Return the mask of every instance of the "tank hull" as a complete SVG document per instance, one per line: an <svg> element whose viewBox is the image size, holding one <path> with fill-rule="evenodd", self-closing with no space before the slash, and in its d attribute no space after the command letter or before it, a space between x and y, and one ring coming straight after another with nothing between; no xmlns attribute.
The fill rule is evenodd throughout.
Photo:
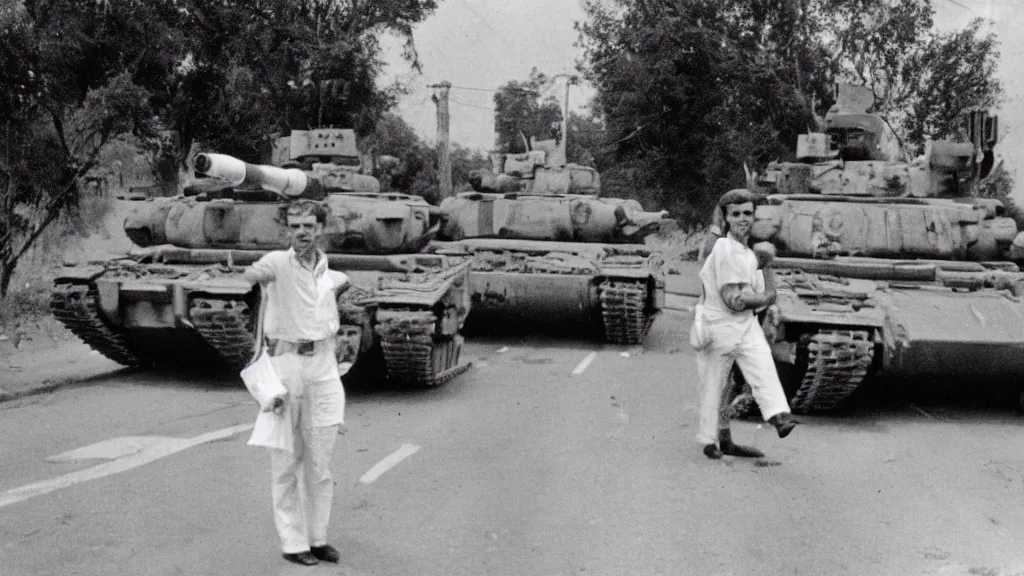
<svg viewBox="0 0 1024 576"><path fill-rule="evenodd" d="M786 366L786 386L794 412L818 412L836 408L872 375L1011 378L1024 373L1024 300L1024 275L1010 262L983 263L843 258L827 261L780 257L775 270L778 288L777 302L762 323L777 362Z"/></svg>
<svg viewBox="0 0 1024 576"><path fill-rule="evenodd" d="M665 285L660 255L643 245L529 241L489 239L470 239L453 242L433 242L428 249L437 253L467 254L472 256L472 271L469 280L473 309L481 312L525 319L542 319L549 322L576 321L601 321L605 341L618 344L640 344L658 313L663 309Z"/></svg>
<svg viewBox="0 0 1024 576"><path fill-rule="evenodd" d="M217 249L264 250L287 249L289 242L284 213L287 204L279 201L238 201L231 199L174 198L149 200L136 206L125 222L125 232L136 245L144 247L168 244L188 249ZM324 202L330 210L323 237L326 252L333 253L390 255L417 252L435 235L436 227L431 221L432 207L421 198L402 194L346 194L328 194Z"/></svg>
<svg viewBox="0 0 1024 576"><path fill-rule="evenodd" d="M56 280L50 307L57 318L82 340L112 360L130 366L179 364L183 358L214 361L237 371L251 360L260 293L241 279L245 261L258 259L265 251L193 251L173 248L150 251L146 256L70 268ZM458 362L462 341L460 330L470 309L469 262L464 259L424 255L362 257L331 254L328 265L347 273L353 286L341 294L338 304L342 327L335 339L340 367L372 371L371 360L383 358L383 371L392 380L427 386L439 385L469 367Z"/></svg>

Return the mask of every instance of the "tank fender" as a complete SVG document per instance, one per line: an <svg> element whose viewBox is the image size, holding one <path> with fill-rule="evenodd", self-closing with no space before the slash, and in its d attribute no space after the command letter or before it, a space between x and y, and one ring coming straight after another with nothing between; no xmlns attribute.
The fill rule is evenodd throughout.
<svg viewBox="0 0 1024 576"><path fill-rule="evenodd" d="M98 265L91 265L65 264L64 266L56 276L53 282L84 283L90 283L105 272L105 267Z"/></svg>

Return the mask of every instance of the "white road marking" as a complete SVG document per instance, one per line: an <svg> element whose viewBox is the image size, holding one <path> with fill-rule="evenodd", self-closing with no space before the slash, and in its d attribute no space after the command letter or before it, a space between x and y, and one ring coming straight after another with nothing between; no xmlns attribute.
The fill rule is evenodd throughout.
<svg viewBox="0 0 1024 576"><path fill-rule="evenodd" d="M0 508L84 482L101 478L126 471L135 468L195 446L219 440L225 439L253 428L253 424L244 424L213 431L190 438L168 438L167 441L148 446L139 451L103 464L42 481L7 490L0 494Z"/></svg>
<svg viewBox="0 0 1024 576"><path fill-rule="evenodd" d="M363 484L369 484L373 482L386 472L405 459L419 451L420 447L409 444L403 444L400 448L379 462L359 478L359 482Z"/></svg>
<svg viewBox="0 0 1024 576"><path fill-rule="evenodd" d="M184 439L171 437L151 436L129 436L110 439L46 458L47 462L69 462L92 459L115 460L133 454L160 444L180 442L188 442Z"/></svg>
<svg viewBox="0 0 1024 576"><path fill-rule="evenodd" d="M582 374L596 357L598 352L590 352L573 370L571 375L578 375Z"/></svg>

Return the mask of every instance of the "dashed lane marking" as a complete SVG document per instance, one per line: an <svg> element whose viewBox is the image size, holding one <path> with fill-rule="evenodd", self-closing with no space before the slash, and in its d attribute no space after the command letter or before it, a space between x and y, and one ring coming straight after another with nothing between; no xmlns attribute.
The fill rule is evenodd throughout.
<svg viewBox="0 0 1024 576"><path fill-rule="evenodd" d="M597 356L597 352L590 352L573 370L571 375L578 375L582 374Z"/></svg>
<svg viewBox="0 0 1024 576"><path fill-rule="evenodd" d="M420 447L415 445L407 444L403 444L400 448L379 462L359 478L359 482L363 484L369 484L375 481L382 475L405 459L419 451Z"/></svg>
<svg viewBox="0 0 1024 576"><path fill-rule="evenodd" d="M130 470L195 446L228 438L253 428L253 424L244 424L213 431L189 438L169 438L145 446L137 451L96 466L38 482L0 492L0 508L5 507L35 497L73 486L77 484L101 478ZM64 453L62 460L73 454Z"/></svg>

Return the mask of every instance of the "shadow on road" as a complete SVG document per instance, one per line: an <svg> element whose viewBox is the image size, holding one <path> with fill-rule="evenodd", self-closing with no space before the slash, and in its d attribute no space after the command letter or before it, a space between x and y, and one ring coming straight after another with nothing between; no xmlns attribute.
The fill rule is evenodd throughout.
<svg viewBox="0 0 1024 576"><path fill-rule="evenodd" d="M800 416L811 423L885 432L887 425L913 421L921 421L991 424L1012 424L1024 426L1024 417L1020 404L1020 383L1008 380L977 381L979 379L931 377L911 378L877 378L868 382L854 393L849 400L834 411Z"/></svg>

